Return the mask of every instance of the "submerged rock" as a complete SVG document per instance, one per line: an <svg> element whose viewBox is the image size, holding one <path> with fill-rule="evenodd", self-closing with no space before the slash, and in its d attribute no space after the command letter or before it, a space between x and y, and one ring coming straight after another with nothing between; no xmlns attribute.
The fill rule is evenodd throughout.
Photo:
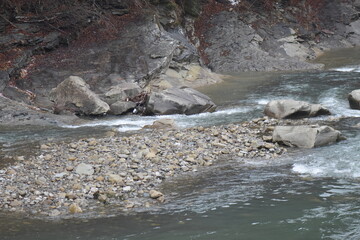
<svg viewBox="0 0 360 240"><path fill-rule="evenodd" d="M177 127L174 119L161 119L154 121L152 125L147 125L143 127L145 128L151 128L158 129L171 128L175 128Z"/></svg>
<svg viewBox="0 0 360 240"><path fill-rule="evenodd" d="M290 99L286 99L282 100L274 100L269 102L266 106L264 112L267 116L279 119L290 118L300 118L313 117L321 115L331 115L330 111L326 108L319 104L311 104L307 102L302 101L298 101Z"/></svg>
<svg viewBox="0 0 360 240"><path fill-rule="evenodd" d="M287 146L303 148L312 148L326 145L334 143L341 140L341 133L338 131L328 126L276 126L273 133L273 141L282 143Z"/></svg>

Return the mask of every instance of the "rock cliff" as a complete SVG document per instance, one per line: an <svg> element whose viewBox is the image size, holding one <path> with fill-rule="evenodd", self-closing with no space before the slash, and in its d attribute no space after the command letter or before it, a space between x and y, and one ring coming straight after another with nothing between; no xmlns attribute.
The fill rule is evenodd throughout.
<svg viewBox="0 0 360 240"><path fill-rule="evenodd" d="M334 48L355 46L360 44L360 4L358 0L340 1L314 1L307 5L308 0L290 1L253 1L199 0L195 1L177 0L147 1L143 0L127 1L82 1L63 0L51 5L49 0L39 1L26 1L18 0L0 2L0 88L1 96L31 107L28 111L41 110L50 113L54 111L54 104L49 97L50 91L70 76L78 76L84 79L90 90L99 96L103 96L115 86L124 83L133 83L139 85L146 93L159 92L169 88L196 87L221 81L218 73L252 71L296 70L303 69L317 69L323 66L306 62L327 50ZM0 114L1 124L6 124L9 116ZM2 101L0 108L9 107Z"/></svg>

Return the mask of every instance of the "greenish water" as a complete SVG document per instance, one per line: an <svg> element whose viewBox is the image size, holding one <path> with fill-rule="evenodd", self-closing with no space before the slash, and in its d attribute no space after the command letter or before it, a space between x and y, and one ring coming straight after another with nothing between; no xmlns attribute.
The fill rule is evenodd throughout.
<svg viewBox="0 0 360 240"><path fill-rule="evenodd" d="M26 219L10 214L0 215L0 239L105 239L139 240L186 239L215 240L260 239L345 239L356 240L360 239L360 129L354 126L360 123L360 111L348 109L347 94L354 89L360 89L360 73L356 71L360 66L360 51L352 49L329 54L322 57L321 61L326 63L329 69L317 72L273 73L249 73L229 76L224 83L200 90L212 97L220 107L217 113L191 116L172 116L181 127L219 124L242 121L262 116L262 111L266 103L271 99L290 98L324 104L332 111L333 115L345 117L342 121L335 125L348 139L333 145L314 149L293 151L285 157L274 160L262 160L228 159L218 165L172 181L163 186L163 192L170 198L168 202L150 212L140 212L125 216L115 211L113 216L107 218L75 219L52 221ZM72 132L103 130L109 127L123 131L136 128L154 121L154 117L144 118L134 117L94 121L85 126L67 126L60 131L44 132L46 136L63 137ZM8 139L16 139L9 132ZM31 137L31 131L24 134Z"/></svg>

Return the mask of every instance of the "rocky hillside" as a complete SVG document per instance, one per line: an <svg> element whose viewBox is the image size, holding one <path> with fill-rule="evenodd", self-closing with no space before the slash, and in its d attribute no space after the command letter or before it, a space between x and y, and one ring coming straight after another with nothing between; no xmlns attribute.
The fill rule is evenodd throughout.
<svg viewBox="0 0 360 240"><path fill-rule="evenodd" d="M43 114L50 118L52 112L61 112L49 97L50 91L70 76L78 76L84 79L89 88L102 100L106 102L106 96L114 87L124 83L136 84L147 94L184 86L195 87L220 81L218 73L250 71L265 71L311 69L319 69L321 65L312 64L307 61L332 48L350 47L360 45L360 0L257 0L230 1L224 0L136 0L132 1L120 0L86 0L82 1L66 0L57 1L45 0L36 1L30 0L3 0L0 4L0 94L5 97L0 106L0 120L3 125L17 120L28 123ZM15 108L20 114L13 114Z"/></svg>

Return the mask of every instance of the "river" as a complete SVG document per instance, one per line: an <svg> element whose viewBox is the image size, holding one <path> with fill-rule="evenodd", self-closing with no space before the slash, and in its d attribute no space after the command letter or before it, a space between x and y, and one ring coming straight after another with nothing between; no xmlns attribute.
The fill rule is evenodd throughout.
<svg viewBox="0 0 360 240"><path fill-rule="evenodd" d="M243 121L262 116L262 112L266 103L273 99L290 98L323 104L331 110L334 115L320 118L344 117L334 126L348 138L334 145L313 149L292 151L284 157L274 160L260 160L229 159L216 166L205 169L198 173L174 180L165 184L164 189L173 192L172 200L151 212L140 212L126 216L115 213L107 218L74 219L51 221L47 220L27 219L7 214L0 214L0 239L7 239L115 239L128 240L197 239L202 240L271 239L360 239L360 128L355 126L360 123L360 111L348 109L347 94L354 89L360 89L360 49L334 51L316 60L326 64L326 70L313 72L271 73L243 73L226 77L223 83L200 89L219 105L218 112L189 116L171 115L180 127L221 124ZM0 143L6 146L9 152L26 148L45 138L72 138L80 134L98 136L105 130L117 130L123 132L134 131L160 117L132 117L94 120L83 126L63 126L59 128L34 129L25 131L21 128L7 131L5 135L0 136Z"/></svg>

